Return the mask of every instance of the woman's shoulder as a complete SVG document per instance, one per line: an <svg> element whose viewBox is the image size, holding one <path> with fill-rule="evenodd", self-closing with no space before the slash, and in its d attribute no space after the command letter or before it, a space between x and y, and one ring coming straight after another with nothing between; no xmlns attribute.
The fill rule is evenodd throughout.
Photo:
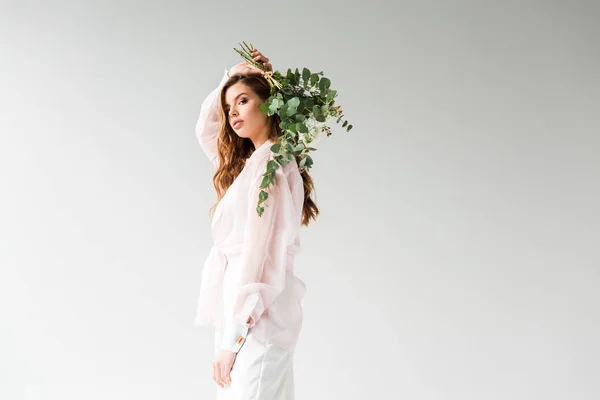
<svg viewBox="0 0 600 400"><path fill-rule="evenodd" d="M301 176L298 168L298 164L295 158L294 158L286 163L280 164L276 171L276 177L280 179L283 178L287 181L295 181L299 179L301 180ZM273 160L274 161L275 154L270 151L264 154L260 154L260 157L253 158L253 175L254 179L262 179L262 176L267 172L268 163Z"/></svg>
<svg viewBox="0 0 600 400"><path fill-rule="evenodd" d="M295 158L291 158L293 159L285 163L279 164L278 171L285 172L286 175L295 171L299 173L298 164ZM269 153L259 155L261 156L257 158L258 169L264 173L269 162L269 161L274 160L275 154L271 152L267 152Z"/></svg>

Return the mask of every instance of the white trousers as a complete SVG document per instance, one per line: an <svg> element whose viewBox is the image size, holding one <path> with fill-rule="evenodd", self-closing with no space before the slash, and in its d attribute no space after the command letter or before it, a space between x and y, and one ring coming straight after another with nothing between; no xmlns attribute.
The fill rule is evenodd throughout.
<svg viewBox="0 0 600 400"><path fill-rule="evenodd" d="M263 342L258 339L250 332L247 336L246 340L236 357L233 367L230 372L231 384L224 387L217 386L217 400L294 400L294 389L293 362L286 351L268 342ZM218 347L220 338L220 332L215 330L215 352Z"/></svg>
<svg viewBox="0 0 600 400"><path fill-rule="evenodd" d="M232 369L230 373L231 384L222 388L217 385L217 400L294 400L293 360L287 352L270 342L256 338L250 330L243 345L237 355ZM237 256L229 256L223 279L224 308L230 310L233 306L236 284L240 277L242 264ZM215 353L219 346L221 338L221 331L215 331Z"/></svg>

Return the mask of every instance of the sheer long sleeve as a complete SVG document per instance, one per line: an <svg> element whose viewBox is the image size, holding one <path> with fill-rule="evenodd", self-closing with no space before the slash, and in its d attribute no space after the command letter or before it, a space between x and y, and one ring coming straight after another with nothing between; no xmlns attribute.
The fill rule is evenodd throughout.
<svg viewBox="0 0 600 400"><path fill-rule="evenodd" d="M260 218L256 210L262 177L266 167L266 160L258 169L253 180L250 184L248 214L241 256L242 273L235 301L233 315L226 315L221 347L229 351L238 352L243 344L248 332L260 319L264 312L275 300L284 288L288 262L288 248L294 241L300 225L300 221L294 207L292 192L284 168L280 166L276 171L275 182L267 189L268 197L263 204L265 210Z"/></svg>
<svg viewBox="0 0 600 400"><path fill-rule="evenodd" d="M204 100L202 104L198 120L195 129L196 135L202 148L215 167L218 167L218 161L217 142L219 130L219 125L218 104L220 91L229 77L228 74L229 70L225 68L223 77L217 88L214 89Z"/></svg>

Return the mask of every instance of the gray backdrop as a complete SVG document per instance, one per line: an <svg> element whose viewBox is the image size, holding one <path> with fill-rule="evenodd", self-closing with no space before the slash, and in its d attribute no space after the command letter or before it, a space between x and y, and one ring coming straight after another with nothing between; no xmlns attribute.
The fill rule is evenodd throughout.
<svg viewBox="0 0 600 400"><path fill-rule="evenodd" d="M303 253L296 260L297 275L307 283L304 326L296 357L297 399L595 399L600 396L599 193L599 3L590 1L319 1L285 2L115 1L1 2L0 136L0 398L4 400L211 399L216 391L211 376L213 331L193 326L202 267L211 245L208 210L216 198L211 182L212 169L195 138L194 128L203 98L219 83L224 69L241 61L234 49L240 41L252 42L280 70L304 66L329 76L353 131L334 126L334 135L321 141L312 170L321 214L317 222L302 230Z"/></svg>

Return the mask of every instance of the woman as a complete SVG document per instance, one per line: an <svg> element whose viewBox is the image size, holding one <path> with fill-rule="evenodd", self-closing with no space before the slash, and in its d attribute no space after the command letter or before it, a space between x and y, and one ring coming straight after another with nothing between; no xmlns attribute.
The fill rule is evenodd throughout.
<svg viewBox="0 0 600 400"><path fill-rule="evenodd" d="M313 189L312 180L306 171L300 173L296 159L276 169L275 182L265 190L268 194L261 217L257 212L260 187L267 164L272 158L271 148L281 134L278 114L268 117L259 108L270 96L270 87L262 72L243 61L225 73L218 87L203 101L196 129L201 146L216 168L213 181L218 197L210 225L214 242L203 269L196 324L215 326L215 358L213 364L213 378L217 384L217 399L294 399L293 355L301 328L303 316L301 302L306 290L304 284L293 272L294 258L300 251L299 233L301 225L306 225L320 213L310 196ZM269 60L255 49L252 54L254 60L263 62L268 71L273 71Z"/></svg>

